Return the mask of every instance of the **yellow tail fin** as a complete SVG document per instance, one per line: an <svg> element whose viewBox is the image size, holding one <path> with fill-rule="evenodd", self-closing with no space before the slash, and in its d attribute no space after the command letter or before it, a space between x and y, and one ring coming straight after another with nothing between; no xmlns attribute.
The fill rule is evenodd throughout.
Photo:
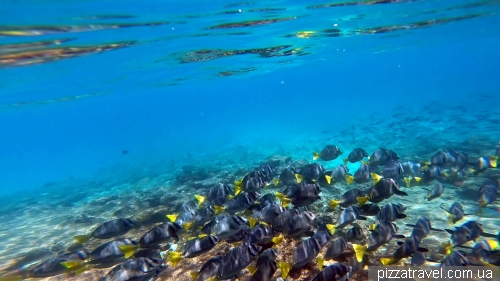
<svg viewBox="0 0 500 281"><path fill-rule="evenodd" d="M252 217L248 217L248 221L249 221L250 228L253 228L257 222L257 219L256 219Z"/></svg>
<svg viewBox="0 0 500 281"><path fill-rule="evenodd" d="M168 255L169 255L168 260L174 266L176 266L183 258L181 254L177 252L169 252Z"/></svg>
<svg viewBox="0 0 500 281"><path fill-rule="evenodd" d="M240 185L241 186L237 186L239 185L235 186L235 195L237 195L241 193L242 191L242 186Z"/></svg>
<svg viewBox="0 0 500 281"><path fill-rule="evenodd" d="M205 197L200 195L194 195L197 201L199 206L205 201Z"/></svg>
<svg viewBox="0 0 500 281"><path fill-rule="evenodd" d="M346 175L345 178L348 185L349 185L354 181L354 177L350 175Z"/></svg>
<svg viewBox="0 0 500 281"><path fill-rule="evenodd" d="M370 174L373 180L373 184L375 184L379 182L383 177L375 173L372 173Z"/></svg>
<svg viewBox="0 0 500 281"><path fill-rule="evenodd" d="M493 168L497 168L498 164L498 157L496 156L491 156L489 160L490 160L489 163L490 161L490 166Z"/></svg>
<svg viewBox="0 0 500 281"><path fill-rule="evenodd" d="M336 227L335 225L331 224L327 224L326 226L329 232L333 235L335 233Z"/></svg>
<svg viewBox="0 0 500 281"><path fill-rule="evenodd" d="M169 214L171 215L166 215L166 216L171 222L175 222L178 216L178 214Z"/></svg>
<svg viewBox="0 0 500 281"><path fill-rule="evenodd" d="M352 244L356 255L356 258L358 262L362 262L365 252L367 248L367 247L362 245L356 244Z"/></svg>
<svg viewBox="0 0 500 281"><path fill-rule="evenodd" d="M272 242L276 244L277 244L281 243L284 239L284 238L283 234L280 234L279 236L272 238Z"/></svg>
<svg viewBox="0 0 500 281"><path fill-rule="evenodd" d="M414 178L417 183L421 181L421 178L419 177L414 177Z"/></svg>
<svg viewBox="0 0 500 281"><path fill-rule="evenodd" d="M88 241L91 237L90 235L76 235L78 236L74 236L73 238L77 243L82 244L83 244Z"/></svg>
<svg viewBox="0 0 500 281"><path fill-rule="evenodd" d="M192 228L193 222L187 222L183 224L183 226L186 231L190 230L191 226Z"/></svg>
<svg viewBox="0 0 500 281"><path fill-rule="evenodd" d="M410 187L411 179L410 177L404 177L404 181L406 182L407 187Z"/></svg>
<svg viewBox="0 0 500 281"><path fill-rule="evenodd" d="M225 208L221 206L214 205L215 213L217 215L221 213Z"/></svg>
<svg viewBox="0 0 500 281"><path fill-rule="evenodd" d="M316 152L311 153L313 154L313 160L317 160L320 156L320 154Z"/></svg>
<svg viewBox="0 0 500 281"><path fill-rule="evenodd" d="M323 269L323 265L325 260L324 258L318 257L317 260L317 265L320 271L321 270Z"/></svg>
<svg viewBox="0 0 500 281"><path fill-rule="evenodd" d="M303 177L302 175L296 174L295 173L295 177L298 183L300 183L302 181Z"/></svg>
<svg viewBox="0 0 500 281"><path fill-rule="evenodd" d="M330 186L331 182L332 177L327 175L325 175L325 178L328 184L329 184Z"/></svg>
<svg viewBox="0 0 500 281"><path fill-rule="evenodd" d="M366 195L365 197L358 197L355 199L359 202L360 206L361 206L367 203L369 199Z"/></svg>
<svg viewBox="0 0 500 281"><path fill-rule="evenodd" d="M85 263L83 262L85 261L68 261L64 262L59 263L66 268L69 269L75 267L80 266Z"/></svg>
<svg viewBox="0 0 500 281"><path fill-rule="evenodd" d="M329 205L331 209L335 209L341 202L342 201L336 201L338 200L331 199L329 203Z"/></svg>
<svg viewBox="0 0 500 281"><path fill-rule="evenodd" d="M273 181L273 182L276 187L279 183L279 179L278 178L274 178Z"/></svg>
<svg viewBox="0 0 500 281"><path fill-rule="evenodd" d="M383 265L389 265L393 263L394 262L393 258L381 258L380 260Z"/></svg>
<svg viewBox="0 0 500 281"><path fill-rule="evenodd" d="M251 274L252 275L257 271L257 267L255 266L248 266L247 268Z"/></svg>
<svg viewBox="0 0 500 281"><path fill-rule="evenodd" d="M284 262L279 262L278 264L278 268L281 270L282 274L282 278L285 279L286 279L288 275L290 270L291 270L292 266L291 264Z"/></svg>
<svg viewBox="0 0 500 281"><path fill-rule="evenodd" d="M135 252L138 247L137 245L122 245L118 247L124 252L125 258L128 258L132 256Z"/></svg>
<svg viewBox="0 0 500 281"><path fill-rule="evenodd" d="M190 272L190 275L192 279L192 281L196 281L198 278L200 274L197 272Z"/></svg>

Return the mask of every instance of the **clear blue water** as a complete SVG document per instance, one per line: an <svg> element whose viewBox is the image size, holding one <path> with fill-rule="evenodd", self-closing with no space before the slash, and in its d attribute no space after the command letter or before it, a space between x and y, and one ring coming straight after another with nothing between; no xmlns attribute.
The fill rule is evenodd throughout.
<svg viewBox="0 0 500 281"><path fill-rule="evenodd" d="M266 157L279 154L310 160L311 152L332 141L347 151L360 145L370 152L386 145L409 157L419 154L423 159L439 149L466 143L474 151L475 139L491 141L491 150L478 148L483 154L490 154L500 137L500 107L498 75L500 68L500 31L500 1L394 1L386 4L364 1L331 2L331 7L312 8L323 3L308 1L166 1L66 1L2 0L0 7L0 194L12 203L23 197L39 196L48 192L79 192L96 180L120 182L168 173L180 173L183 165L216 166L229 170L234 163L251 168ZM223 28L222 24L262 21L260 25ZM47 46L24 47L21 43L53 42ZM275 52L262 50L280 46L284 48ZM329 29L339 29L341 36L327 36L335 33ZM80 47L82 54L66 55ZM342 163L339 159L326 165L333 166Z"/></svg>

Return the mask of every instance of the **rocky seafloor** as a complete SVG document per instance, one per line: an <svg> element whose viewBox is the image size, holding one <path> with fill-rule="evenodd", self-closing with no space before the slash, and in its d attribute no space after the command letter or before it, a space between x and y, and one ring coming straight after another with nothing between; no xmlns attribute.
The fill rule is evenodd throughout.
<svg viewBox="0 0 500 281"><path fill-rule="evenodd" d="M304 159L295 160L287 156L276 155L253 163L239 164L244 162L231 161L211 166L186 165L176 173L160 173L147 177L137 177L125 182L100 182L98 188L93 189L89 186L65 187L66 192L51 192L35 198L25 199L22 204L16 203L7 203L2 207L0 233L0 272L15 271L22 267L27 268L52 255L62 253L73 243L73 236L91 232L97 225L111 219L126 217L134 218L140 226L127 233L125 237L139 239L142 234L157 224L168 221L166 214L177 213L181 204L194 198L195 194L205 195L210 187L220 183L231 184L260 164L273 164L278 171L292 164L299 165L312 162ZM400 203L407 207L405 213L407 218L396 221L400 234L409 235L412 229L405 223L415 223L419 217L424 216L431 220L434 228L450 228L447 215L440 207L447 209L454 201L463 205L466 213L476 212L478 196L477 190L487 178L494 178L500 175L499 169L490 169L480 176L468 177L459 182L446 182L444 195L432 201L424 201L424 197L437 181L406 188L402 180L401 187L410 196L394 196L379 204ZM199 270L203 263L213 256L222 254L231 248L232 244L222 242L209 252L198 257L184 260L176 266L171 265L156 279L161 281L174 280L178 281L191 280L190 272ZM372 183L347 185L345 181L338 181L330 187L322 188L321 199L310 206L310 210L334 223L340 214L340 208L329 210L329 200L338 198L344 192L354 187L367 189ZM432 250L426 255L435 260L441 260L444 256L437 250L441 243L448 240L450 236L445 232L432 232L424 241L421 246ZM65 274L39 280L98 280L113 267L102 269L94 268L77 275ZM277 261L291 262L295 248L300 243L300 239L287 239L274 247L280 252ZM364 262L368 265L380 265L379 257L388 257L398 248L395 239L369 256ZM320 271L314 261L299 270L292 270L287 278L293 280L308 280ZM484 217L469 216L456 224L459 225L468 220L476 220L482 223L486 232L497 233L500 220L497 216L489 216ZM90 251L108 240L93 239L84 245ZM367 236L368 225L375 222L375 217L368 217L368 221L357 221ZM283 186L271 186L262 190L261 195L272 192L283 191ZM351 276L351 280L366 280L366 272L362 271ZM341 259L347 261L354 258L351 245ZM249 280L250 272L246 269L240 280ZM194 234L186 233L181 235L181 241ZM279 268L272 280L278 279L281 275ZM325 246L319 256L324 254L327 247ZM332 163L319 162L331 167ZM326 261L325 265L334 261ZM343 233L339 230L336 235ZM353 172L357 168L351 167Z"/></svg>

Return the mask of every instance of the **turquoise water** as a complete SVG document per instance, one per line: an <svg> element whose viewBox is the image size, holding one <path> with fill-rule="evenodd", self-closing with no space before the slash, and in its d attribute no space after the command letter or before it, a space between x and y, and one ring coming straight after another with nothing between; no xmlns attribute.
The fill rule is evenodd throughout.
<svg viewBox="0 0 500 281"><path fill-rule="evenodd" d="M41 231L61 224L64 218L49 218L62 210L78 217L88 204L104 196L132 195L140 198L161 186L166 195L179 188L178 177L186 177L181 183L209 180L222 173L231 174L225 180L230 183L252 169L269 156L279 155L312 161L311 152L320 150L327 144L336 144L347 153L355 147L362 147L370 154L380 147L389 147L405 159L427 159L437 150L449 148L465 151L475 157L492 155L495 145L500 139L500 107L498 75L500 68L500 54L497 47L500 39L500 1L335 1L328 3L305 1L260 1L244 2L222 1L21 1L3 0L0 6L0 193L4 199L0 240L9 241L0 245L2 262L62 238L53 232L49 243L37 234L27 234L19 224L35 225ZM83 227L69 225L64 234L67 244ZM323 164L329 169L342 163L339 158ZM196 166L204 172L186 173L186 165ZM44 211L33 216L31 208ZM354 172L359 164L348 165ZM99 216L111 220L112 214Z"/></svg>

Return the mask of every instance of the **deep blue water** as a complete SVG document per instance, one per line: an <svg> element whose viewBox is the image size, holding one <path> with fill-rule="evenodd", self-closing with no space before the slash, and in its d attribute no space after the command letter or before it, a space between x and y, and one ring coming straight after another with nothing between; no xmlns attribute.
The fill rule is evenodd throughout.
<svg viewBox="0 0 500 281"><path fill-rule="evenodd" d="M394 122L409 130L406 134L408 146L419 146L419 139L413 138L415 124L393 116L395 108L402 106L408 116L423 114L419 120L436 119L443 121L429 126L446 128L451 123L470 127L462 137L486 135L498 139L498 131L492 130L487 118L499 117L498 74L500 70L498 1L401 1L389 4L342 6L311 10L312 1L263 1L224 7L234 1L143 1L4 1L0 5L0 30L53 30L58 27L69 27L65 31L36 35L4 33L0 37L0 56L26 50L19 47L7 49L7 44L69 39L56 47L94 46L119 42L135 42L127 47L52 61L42 61L21 66L22 59L0 60L0 193L7 194L27 191L42 194L47 188L46 183L88 180L98 177L117 177L125 170L142 171L145 167L158 165L173 170L185 164L202 164L219 156L222 162L243 150L257 147L267 155L286 154L309 159L311 150L322 148L324 135L331 134L335 139L361 137L365 131L351 128L367 126L379 132L379 137L366 136L365 146L376 147L397 139L388 123ZM284 46L307 55L264 57L251 53L198 62L180 63L178 58L187 52L202 50L244 50ZM296 18L291 20L264 25L219 29L205 29L219 24L277 18ZM354 30L396 25L408 26L403 30L374 34L348 34ZM426 137L438 147L444 145L453 129L445 129ZM466 106L467 110L457 116L473 118L474 122L462 124L453 110L452 106ZM102 28L107 24L139 24L158 23L152 26ZM328 37L321 30L339 28L343 36ZM246 69L250 71L223 77L220 72ZM424 21L435 22L420 29L410 24ZM309 38L299 38L298 31L315 31ZM258 8L281 8L275 11L249 11ZM375 120L384 120L386 125L370 125ZM429 104L438 109L428 113ZM95 18L109 14L116 18ZM472 15L477 17L461 19L456 18ZM219 14L225 11L237 11L229 14ZM65 97L80 97L70 101Z"/></svg>

